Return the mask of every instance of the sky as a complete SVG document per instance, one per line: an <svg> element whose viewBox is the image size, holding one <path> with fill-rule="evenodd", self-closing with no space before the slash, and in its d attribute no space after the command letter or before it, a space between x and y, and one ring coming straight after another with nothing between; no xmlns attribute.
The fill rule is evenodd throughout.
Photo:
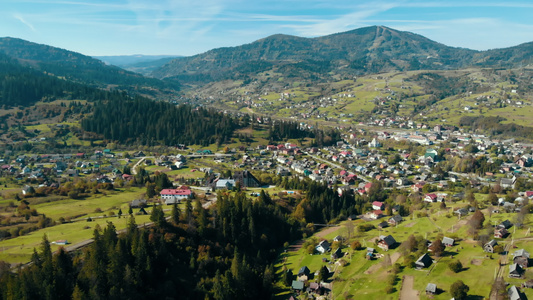
<svg viewBox="0 0 533 300"><path fill-rule="evenodd" d="M533 41L533 0L420 0L416 1L410 0L251 0L0 0L0 37L14 37L82 53L89 56L142 54L149 55L195 55L215 48L241 45L278 33L307 37L316 37L376 25L388 26L394 29L413 32L449 46L483 50L508 47Z"/></svg>

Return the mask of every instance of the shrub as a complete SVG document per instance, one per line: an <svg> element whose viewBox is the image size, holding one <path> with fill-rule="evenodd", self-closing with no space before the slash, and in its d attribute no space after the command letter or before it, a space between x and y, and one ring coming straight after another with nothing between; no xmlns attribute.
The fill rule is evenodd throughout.
<svg viewBox="0 0 533 300"><path fill-rule="evenodd" d="M463 267L462 263L458 260L450 262L448 266L450 270L456 273L460 272L463 268Z"/></svg>
<svg viewBox="0 0 533 300"><path fill-rule="evenodd" d="M392 285L388 285L385 289L386 294L390 294L394 293L395 290L393 286Z"/></svg>

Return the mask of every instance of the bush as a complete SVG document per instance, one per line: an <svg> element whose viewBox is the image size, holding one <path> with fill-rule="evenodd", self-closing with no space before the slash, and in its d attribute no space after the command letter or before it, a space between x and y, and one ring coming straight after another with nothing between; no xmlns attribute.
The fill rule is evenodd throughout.
<svg viewBox="0 0 533 300"><path fill-rule="evenodd" d="M463 267L462 263L458 260L450 262L448 266L451 271L455 273L456 273L460 272L463 268Z"/></svg>
<svg viewBox="0 0 533 300"><path fill-rule="evenodd" d="M388 285L385 289L386 294L391 294L395 292L395 290L393 286L392 285Z"/></svg>
<svg viewBox="0 0 533 300"><path fill-rule="evenodd" d="M97 213L101 213L102 211L102 209L100 208L96 208L94 212Z"/></svg>
<svg viewBox="0 0 533 300"><path fill-rule="evenodd" d="M360 242L356 240L357 241L353 241L351 244L351 249L354 250L358 250L362 247Z"/></svg>

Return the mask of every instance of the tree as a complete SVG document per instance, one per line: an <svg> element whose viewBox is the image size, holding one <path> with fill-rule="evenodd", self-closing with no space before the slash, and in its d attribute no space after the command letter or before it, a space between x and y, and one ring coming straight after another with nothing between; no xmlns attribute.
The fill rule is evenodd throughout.
<svg viewBox="0 0 533 300"><path fill-rule="evenodd" d="M160 205L155 205L154 203L152 210L150 218L151 221L155 223L158 227L162 227L166 224L166 220L164 214L164 213Z"/></svg>
<svg viewBox="0 0 533 300"><path fill-rule="evenodd" d="M463 267L462 263L458 260L457 260L450 262L448 265L449 269L455 273L456 273L460 272L463 268Z"/></svg>
<svg viewBox="0 0 533 300"><path fill-rule="evenodd" d="M128 214L131 216L133 214L133 210L130 204L128 211Z"/></svg>
<svg viewBox="0 0 533 300"><path fill-rule="evenodd" d="M326 281L329 277L329 269L324 265L319 271L319 278L318 276L319 281Z"/></svg>
<svg viewBox="0 0 533 300"><path fill-rule="evenodd" d="M436 239L431 245L431 249L433 253L436 257L439 257L444 253L445 247L441 240L440 239Z"/></svg>
<svg viewBox="0 0 533 300"><path fill-rule="evenodd" d="M361 248L361 244L360 242L356 240L355 242L354 240L351 244L351 249L353 250L357 250Z"/></svg>
<svg viewBox="0 0 533 300"><path fill-rule="evenodd" d="M284 284L289 287L292 285L293 275L293 273L291 269L287 270L285 269L283 273L284 278L283 279Z"/></svg>
<svg viewBox="0 0 533 300"><path fill-rule="evenodd" d="M178 207L176 202L174 202L173 205L171 213L171 217L172 221L174 224L178 224L180 219L180 211L179 207Z"/></svg>
<svg viewBox="0 0 533 300"><path fill-rule="evenodd" d="M451 295L457 300L461 300L466 298L469 290L469 288L462 280L458 280L451 285L450 290Z"/></svg>
<svg viewBox="0 0 533 300"><path fill-rule="evenodd" d="M119 210L117 214L119 219L120 217L121 219L121 217L123 213L120 207Z"/></svg>
<svg viewBox="0 0 533 300"><path fill-rule="evenodd" d="M471 218L469 222L470 227L476 231L482 228L485 220L484 214L480 211L482 210L476 210Z"/></svg>

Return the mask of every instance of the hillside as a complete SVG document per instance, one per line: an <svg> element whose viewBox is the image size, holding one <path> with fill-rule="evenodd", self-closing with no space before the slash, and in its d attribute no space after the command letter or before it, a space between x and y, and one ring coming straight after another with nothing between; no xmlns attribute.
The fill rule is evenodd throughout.
<svg viewBox="0 0 533 300"><path fill-rule="evenodd" d="M477 51L461 48L450 47L413 33L395 30L384 26L373 26L316 38L307 38L278 34L240 46L214 49L198 55L174 60L151 73L157 78L175 78L185 84L201 85L206 83L224 80L238 80L253 81L258 79L258 74L265 72L276 74L294 81L323 82L336 79L351 78L355 75L361 75L397 71L422 70L453 70L471 67L500 67L509 68L526 66L531 60L533 52L533 43L528 43L513 47L486 51ZM272 78L272 82L278 79Z"/></svg>
<svg viewBox="0 0 533 300"><path fill-rule="evenodd" d="M143 93L147 95L154 94L154 89L161 90L169 90L174 91L179 90L179 86L176 82L168 81L163 81L151 78L147 78L139 74L127 71L117 67L108 65L99 60L74 52L49 46L34 43L20 39L7 37L5 38L0 38L0 51L19 62L23 66L30 67L41 72L75 82L101 88L116 87L125 90L135 90L139 93Z"/></svg>

